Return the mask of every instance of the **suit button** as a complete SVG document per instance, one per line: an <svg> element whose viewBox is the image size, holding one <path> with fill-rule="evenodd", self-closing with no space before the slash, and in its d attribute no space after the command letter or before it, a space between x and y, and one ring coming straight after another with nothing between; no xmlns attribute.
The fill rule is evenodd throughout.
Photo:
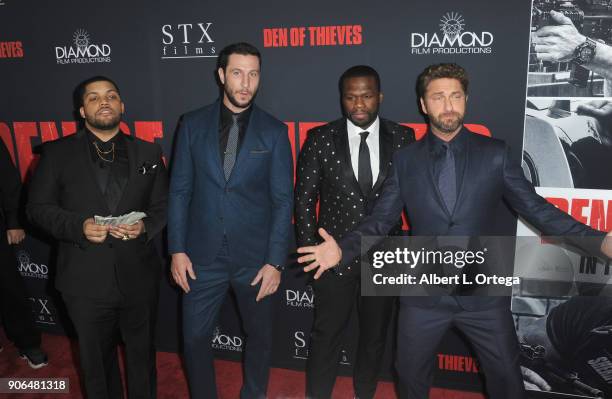
<svg viewBox="0 0 612 399"><path fill-rule="evenodd" d="M113 244L112 243L108 243L108 247L112 249L113 248Z"/></svg>
<svg viewBox="0 0 612 399"><path fill-rule="evenodd" d="M449 225L449 227L451 227L455 226L455 222L450 222Z"/></svg>

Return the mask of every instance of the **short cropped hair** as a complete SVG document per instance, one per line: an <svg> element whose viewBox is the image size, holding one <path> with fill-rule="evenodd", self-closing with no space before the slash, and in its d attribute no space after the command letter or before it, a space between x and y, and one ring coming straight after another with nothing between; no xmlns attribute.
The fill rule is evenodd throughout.
<svg viewBox="0 0 612 399"><path fill-rule="evenodd" d="M375 80L377 89L379 92L381 87L380 78L378 72L373 68L369 66L365 65L357 65L351 67L344 72L341 76L339 82L339 87L340 93L343 93L344 83L348 78L365 77L373 77Z"/></svg>
<svg viewBox="0 0 612 399"><path fill-rule="evenodd" d="M92 83L103 81L108 82L112 84L119 95L120 95L120 90L116 82L109 78L101 75L97 75L80 82L75 91L75 101L76 105L80 108L84 105L84 94L85 96L87 86Z"/></svg>

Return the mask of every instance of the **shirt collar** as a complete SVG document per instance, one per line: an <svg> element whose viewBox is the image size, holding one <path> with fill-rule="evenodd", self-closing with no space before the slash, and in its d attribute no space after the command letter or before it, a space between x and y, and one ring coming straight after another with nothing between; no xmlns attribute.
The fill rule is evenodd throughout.
<svg viewBox="0 0 612 399"><path fill-rule="evenodd" d="M456 136L450 141L446 142L438 137L429 130L427 136L428 141L429 139L430 151L436 153L442 151L442 147L444 143L448 143L450 148L456 151L464 151L468 133L464 131L466 128L462 127Z"/></svg>
<svg viewBox="0 0 612 399"><path fill-rule="evenodd" d="M84 129L87 133L88 137L88 141L91 143L97 143L106 146L110 145L111 143L120 144L123 138L123 133L119 130L117 134L107 141L103 141L87 128L85 127Z"/></svg>
<svg viewBox="0 0 612 399"><path fill-rule="evenodd" d="M369 136L377 135L379 131L379 127L380 123L379 121L379 117L377 116L373 123L366 129L356 126L350 119L346 118L347 124L347 130L349 139L353 137L359 137L359 134L364 131L368 131L370 133Z"/></svg>
<svg viewBox="0 0 612 399"><path fill-rule="evenodd" d="M245 110L237 114L233 112L221 101L221 120L224 122L231 122L232 118L232 115L237 115L238 123L245 123L249 119L253 106L250 106Z"/></svg>

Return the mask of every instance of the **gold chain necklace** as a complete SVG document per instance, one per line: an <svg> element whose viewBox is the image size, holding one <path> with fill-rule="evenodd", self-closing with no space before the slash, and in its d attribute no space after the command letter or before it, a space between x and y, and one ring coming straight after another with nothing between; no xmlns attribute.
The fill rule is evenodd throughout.
<svg viewBox="0 0 612 399"><path fill-rule="evenodd" d="M106 162L114 162L115 154L115 143L111 143L111 149L107 151L103 151L99 148L97 142L93 142L97 154L100 159ZM107 159L103 156L108 154L110 154L108 153L112 153L112 159Z"/></svg>

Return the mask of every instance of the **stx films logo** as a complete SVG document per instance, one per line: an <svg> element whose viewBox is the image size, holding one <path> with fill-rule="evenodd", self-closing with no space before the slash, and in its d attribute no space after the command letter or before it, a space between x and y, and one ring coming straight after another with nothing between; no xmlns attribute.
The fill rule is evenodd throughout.
<svg viewBox="0 0 612 399"><path fill-rule="evenodd" d="M32 311L34 315L34 318L37 323L55 325L56 323L55 315L50 302L49 299L37 297L29 297L32 305Z"/></svg>
<svg viewBox="0 0 612 399"><path fill-rule="evenodd" d="M162 38L161 59L172 59L176 58L180 59L189 58L212 58L217 57L215 43L213 36L213 22L195 22L193 23L167 24L161 27Z"/></svg>
<svg viewBox="0 0 612 399"><path fill-rule="evenodd" d="M308 359L309 355L309 347L305 333L299 330L295 331L293 336L294 340L293 358L296 359L304 360ZM347 349L341 349L341 355L339 360L339 364L344 365L351 365Z"/></svg>
<svg viewBox="0 0 612 399"><path fill-rule="evenodd" d="M308 358L309 354L308 346L306 342L305 335L304 331L294 331L294 349L293 358L300 359L304 360Z"/></svg>
<svg viewBox="0 0 612 399"><path fill-rule="evenodd" d="M238 352L242 352L243 348L243 339L237 335L232 337L226 334L223 334L219 326L217 326L214 331L211 345L213 349L233 351Z"/></svg>
<svg viewBox="0 0 612 399"><path fill-rule="evenodd" d="M314 294L311 286L309 285L305 287L305 291L295 290L286 290L286 305L291 307L302 308L314 308Z"/></svg>
<svg viewBox="0 0 612 399"><path fill-rule="evenodd" d="M24 250L22 250L17 253L18 266L18 270L22 276L27 277L43 279L48 279L48 266L43 264L38 264L31 261L29 253Z"/></svg>
<svg viewBox="0 0 612 399"><path fill-rule="evenodd" d="M107 44L97 44L92 42L90 34L85 29L79 29L73 33L73 40L74 46L61 46L55 47L56 59L58 64L70 64L101 63L106 63L111 62L111 47Z"/></svg>
<svg viewBox="0 0 612 399"><path fill-rule="evenodd" d="M439 27L440 31L432 33L421 33L413 32L411 35L411 53L417 55L442 54L491 54L493 50L492 45L494 41L494 35L490 32L486 31L478 32L466 30L466 24L462 15L456 12L448 12L440 18Z"/></svg>

